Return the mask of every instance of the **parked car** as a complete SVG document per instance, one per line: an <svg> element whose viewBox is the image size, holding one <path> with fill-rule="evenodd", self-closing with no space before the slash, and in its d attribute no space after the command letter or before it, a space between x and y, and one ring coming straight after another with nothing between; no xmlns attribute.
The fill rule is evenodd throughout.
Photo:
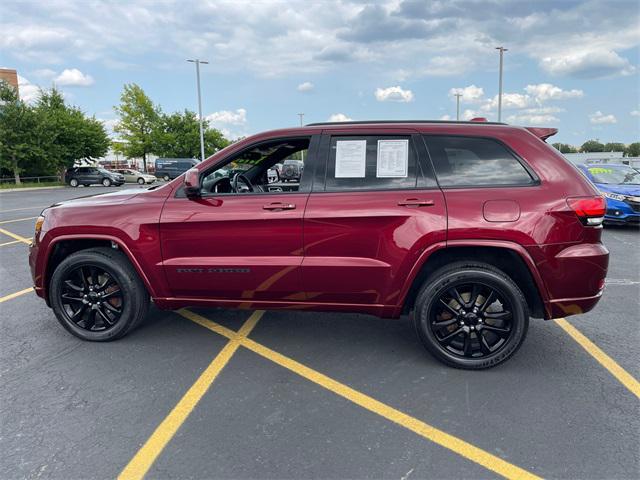
<svg viewBox="0 0 640 480"><path fill-rule="evenodd" d="M280 179L284 182L299 182L304 168L304 163L299 160L285 160L282 166L280 173Z"/></svg>
<svg viewBox="0 0 640 480"><path fill-rule="evenodd" d="M184 172L198 164L198 161L194 159L184 158L158 158L155 162L155 176L158 178L162 178L165 182L176 178L184 173Z"/></svg>
<svg viewBox="0 0 640 480"><path fill-rule="evenodd" d="M66 183L73 187L77 187L81 185L87 187L94 184L100 184L106 187L113 186L119 186L125 183L125 179L122 174L99 167L75 167L66 170L65 175L65 183Z"/></svg>
<svg viewBox="0 0 640 480"><path fill-rule="evenodd" d="M458 368L481 369L501 364L516 352L526 336L530 317L552 319L591 311L603 295L610 252L600 241L606 203L593 184L544 140L557 129L517 127L487 122L397 122L329 123L261 133L234 143L193 168L181 178L155 188L71 200L53 205L38 218L29 258L36 293L47 302L64 328L81 339L104 342L125 336L145 318L151 297L157 308L172 309L193 306L358 312L393 318L409 313L424 347L440 361ZM299 183L286 190L270 190L268 170L295 152L304 151L306 165Z"/></svg>
<svg viewBox="0 0 640 480"><path fill-rule="evenodd" d="M137 183L141 185L150 184L154 183L157 179L154 175L146 174L145 173L130 169L117 169L112 171L114 171L123 175L125 179L125 182L133 183Z"/></svg>
<svg viewBox="0 0 640 480"><path fill-rule="evenodd" d="M618 224L627 224L640 225L640 172L630 166L615 164L590 164L578 166L582 171L596 186L606 198L606 206L605 223Z"/></svg>

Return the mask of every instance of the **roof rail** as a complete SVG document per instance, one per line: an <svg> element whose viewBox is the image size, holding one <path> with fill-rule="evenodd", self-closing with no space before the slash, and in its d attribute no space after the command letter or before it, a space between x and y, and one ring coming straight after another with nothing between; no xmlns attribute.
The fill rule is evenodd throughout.
<svg viewBox="0 0 640 480"><path fill-rule="evenodd" d="M322 122L310 123L304 126L344 125L355 125L378 124L417 124L421 123L434 124L474 124L497 125L506 125L505 123L499 122L493 122L481 121L477 119L469 121L432 120L382 120L360 121L329 122Z"/></svg>

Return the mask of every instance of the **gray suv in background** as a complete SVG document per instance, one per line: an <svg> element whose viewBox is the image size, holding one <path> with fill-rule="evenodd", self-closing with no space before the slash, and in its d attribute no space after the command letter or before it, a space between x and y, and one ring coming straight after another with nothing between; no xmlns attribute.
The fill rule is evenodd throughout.
<svg viewBox="0 0 640 480"><path fill-rule="evenodd" d="M68 169L65 173L65 183L66 183L73 187L77 187L81 185L88 186L95 184L100 184L106 187L113 186L111 185L119 186L125 183L124 175L98 167L75 167Z"/></svg>

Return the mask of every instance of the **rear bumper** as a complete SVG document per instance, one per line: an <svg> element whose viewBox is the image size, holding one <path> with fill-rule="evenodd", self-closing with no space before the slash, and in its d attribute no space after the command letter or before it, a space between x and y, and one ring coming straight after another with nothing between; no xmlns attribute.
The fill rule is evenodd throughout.
<svg viewBox="0 0 640 480"><path fill-rule="evenodd" d="M548 319L560 318L578 314L582 314L591 311L599 301L605 289L602 289L597 295L588 297L558 299L549 301L545 303L545 308L548 313L549 317Z"/></svg>

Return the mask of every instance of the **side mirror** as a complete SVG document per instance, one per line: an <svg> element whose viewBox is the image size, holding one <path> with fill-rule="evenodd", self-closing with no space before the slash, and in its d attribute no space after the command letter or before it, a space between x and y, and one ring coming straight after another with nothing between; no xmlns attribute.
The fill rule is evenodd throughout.
<svg viewBox="0 0 640 480"><path fill-rule="evenodd" d="M200 171L196 168L192 168L187 170L183 181L184 190L186 197L191 199L195 198L199 198L201 196L200 175Z"/></svg>

